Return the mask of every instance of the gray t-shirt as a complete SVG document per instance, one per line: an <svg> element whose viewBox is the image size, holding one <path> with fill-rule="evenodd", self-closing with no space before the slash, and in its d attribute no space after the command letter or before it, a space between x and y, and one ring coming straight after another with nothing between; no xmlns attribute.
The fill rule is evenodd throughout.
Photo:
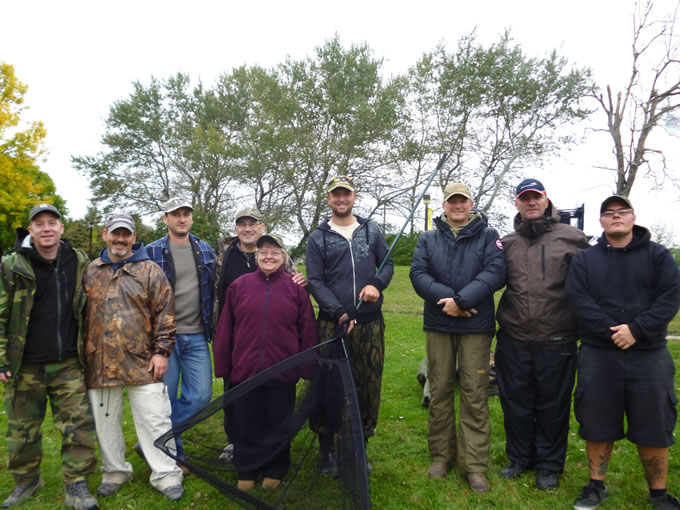
<svg viewBox="0 0 680 510"><path fill-rule="evenodd" d="M204 330L202 325L199 281L191 243L181 244L169 243L171 253L175 269L175 299L177 334L189 334L202 333Z"/></svg>

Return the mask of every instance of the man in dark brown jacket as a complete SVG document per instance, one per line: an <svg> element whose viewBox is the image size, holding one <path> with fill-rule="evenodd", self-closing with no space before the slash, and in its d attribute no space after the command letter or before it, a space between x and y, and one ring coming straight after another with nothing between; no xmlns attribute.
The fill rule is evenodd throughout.
<svg viewBox="0 0 680 510"><path fill-rule="evenodd" d="M572 392L575 374L577 333L575 322L567 306L565 283L569 262L574 255L589 246L585 235L578 229L560 222L559 212L553 207L542 184L537 179L526 179L517 186L515 204L518 211L514 221L515 231L502 239L507 263L507 285L497 309L498 332L495 358L506 436L506 452L510 463L500 474L512 480L531 467L536 468L536 487L543 490L558 488L557 473L564 471Z"/></svg>
<svg viewBox="0 0 680 510"><path fill-rule="evenodd" d="M87 294L86 323L86 381L102 458L103 480L96 494L106 497L113 494L132 477L132 467L125 459L125 442L122 430L123 386L127 392L139 441L151 470L150 484L171 500L179 500L183 496L182 472L173 459L154 447L153 441L171 428L170 402L162 379L168 365L168 358L175 342L175 316L173 292L168 280L160 267L149 258L141 243L135 244L136 238L134 221L129 215L117 214L109 220L102 236L106 244L99 257L88 266L84 280L84 287Z"/></svg>

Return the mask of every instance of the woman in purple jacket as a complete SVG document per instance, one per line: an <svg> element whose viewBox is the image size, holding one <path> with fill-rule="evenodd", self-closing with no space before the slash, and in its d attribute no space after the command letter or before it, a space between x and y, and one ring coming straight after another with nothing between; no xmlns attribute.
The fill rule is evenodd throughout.
<svg viewBox="0 0 680 510"><path fill-rule="evenodd" d="M280 237L264 234L257 242L256 260L258 269L237 279L229 286L213 344L215 375L229 379L231 387L292 356L317 344L316 323L310 299L305 289L292 281L291 275L283 271L287 255ZM260 473L263 477L262 487L266 489L276 489L290 467L290 442L273 448L277 452L272 456L272 448L262 448L266 438L273 437L277 428L292 417L295 403L297 372L291 370L256 388L227 407L230 440L234 443L234 464L239 475L238 488L244 491L253 489ZM262 455L268 458L263 460L256 458Z"/></svg>

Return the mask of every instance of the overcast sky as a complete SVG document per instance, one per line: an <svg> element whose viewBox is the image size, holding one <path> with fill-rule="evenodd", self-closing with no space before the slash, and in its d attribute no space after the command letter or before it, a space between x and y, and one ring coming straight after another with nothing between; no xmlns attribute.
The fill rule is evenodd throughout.
<svg viewBox="0 0 680 510"><path fill-rule="evenodd" d="M633 1L625 0L573 0L567 3L541 0L413 1L252 1L248 2L206 1L37 1L3 1L0 37L0 60L15 66L17 77L30 87L25 100L30 109L23 117L45 122L49 155L42 167L55 181L58 192L66 199L73 218L85 214L89 193L86 179L71 168L70 155L93 155L104 148L99 144L111 103L129 95L132 81L148 82L151 76L166 77L182 71L210 86L220 74L242 64L273 67L287 57L303 58L337 33L344 45L366 41L377 57L383 58L385 76L403 73L424 53L441 41L454 48L459 38L476 27L479 40L485 44L493 43L507 27L530 56L542 57L554 47L577 67L590 66L598 83L620 88L629 75ZM586 203L588 233L598 233L597 210L599 202L615 188L613 174L592 168L612 165L611 142L604 136L588 131L587 142L547 163L545 169L527 169L527 175L542 179L554 204L565 209ZM653 193L647 183L639 182L631 195L640 224L668 224L680 213L674 191ZM675 140L658 133L652 142L667 153L670 167L677 170L680 154ZM671 11L676 0L657 0L660 10ZM605 119L599 111L591 118L593 126L604 127Z"/></svg>

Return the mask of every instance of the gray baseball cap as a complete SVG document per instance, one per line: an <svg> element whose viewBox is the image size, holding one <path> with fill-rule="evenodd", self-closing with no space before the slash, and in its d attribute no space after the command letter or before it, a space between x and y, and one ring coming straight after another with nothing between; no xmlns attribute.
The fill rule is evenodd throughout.
<svg viewBox="0 0 680 510"><path fill-rule="evenodd" d="M181 208L187 208L193 211L193 206L187 201L179 197L174 197L167 201L164 205L164 211L166 214L177 210Z"/></svg>
<svg viewBox="0 0 680 510"><path fill-rule="evenodd" d="M136 232L134 219L130 215L124 214L115 214L108 219L106 226L106 231L111 232L119 228L124 228L132 233Z"/></svg>
<svg viewBox="0 0 680 510"><path fill-rule="evenodd" d="M35 216L43 212L49 212L53 214L58 218L61 218L61 214L55 206L51 204L44 203L35 206L31 210L29 214L29 222L33 220Z"/></svg>

